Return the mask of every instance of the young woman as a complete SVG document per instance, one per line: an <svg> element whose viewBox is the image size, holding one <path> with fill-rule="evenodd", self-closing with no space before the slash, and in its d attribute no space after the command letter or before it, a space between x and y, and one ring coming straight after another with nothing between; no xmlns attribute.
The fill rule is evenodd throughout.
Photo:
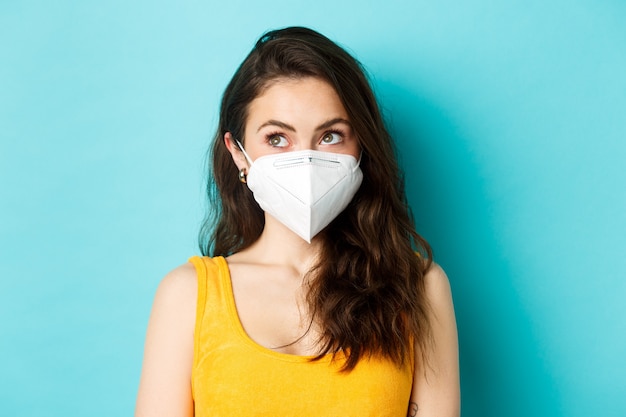
<svg viewBox="0 0 626 417"><path fill-rule="evenodd" d="M425 416L450 417L460 415L457 334L449 284L443 270L433 263L429 245L415 232L390 138L371 89L358 62L332 41L311 29L292 27L262 35L227 87L222 100L219 125L212 150L212 178L207 191L214 207L201 233L202 257L195 257L166 276L158 288L149 324L135 416Z"/></svg>

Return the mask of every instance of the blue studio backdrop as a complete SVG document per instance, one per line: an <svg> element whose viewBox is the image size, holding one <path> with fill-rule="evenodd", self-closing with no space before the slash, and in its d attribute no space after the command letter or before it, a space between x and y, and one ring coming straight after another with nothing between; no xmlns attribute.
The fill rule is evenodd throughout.
<svg viewBox="0 0 626 417"><path fill-rule="evenodd" d="M258 36L269 29L293 25L311 26L347 47L367 68L396 141L418 230L433 244L437 260L450 276L459 326L463 417L622 417L626 415L626 168L626 3L618 0L442 1L240 1L84 1L2 0L0 12L0 416L118 416L132 414L141 364L145 329L155 289L164 274L197 253L196 236L205 206L203 195L205 155L216 124L219 101L225 85Z"/></svg>

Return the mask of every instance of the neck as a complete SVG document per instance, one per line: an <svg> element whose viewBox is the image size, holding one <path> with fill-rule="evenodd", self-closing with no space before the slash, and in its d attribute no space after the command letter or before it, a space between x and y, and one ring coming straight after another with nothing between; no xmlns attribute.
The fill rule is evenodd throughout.
<svg viewBox="0 0 626 417"><path fill-rule="evenodd" d="M270 215L266 214L265 219L265 226L261 235L257 241L245 251L250 259L258 263L288 266L303 274L309 271L316 261L319 250L319 240L314 238L310 244L304 240Z"/></svg>

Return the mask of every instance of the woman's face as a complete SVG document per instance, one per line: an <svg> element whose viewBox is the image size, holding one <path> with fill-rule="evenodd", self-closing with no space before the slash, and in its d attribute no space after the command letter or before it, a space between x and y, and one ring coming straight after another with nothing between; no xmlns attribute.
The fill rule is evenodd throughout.
<svg viewBox="0 0 626 417"><path fill-rule="evenodd" d="M325 81L312 77L296 79L283 78L273 82L264 92L250 103L245 128L244 148L252 160L265 155L301 150L315 150L346 154L359 158L360 148L346 111L334 88ZM228 146L230 142L226 136L226 143L238 167L247 169L247 163L240 153L232 146Z"/></svg>

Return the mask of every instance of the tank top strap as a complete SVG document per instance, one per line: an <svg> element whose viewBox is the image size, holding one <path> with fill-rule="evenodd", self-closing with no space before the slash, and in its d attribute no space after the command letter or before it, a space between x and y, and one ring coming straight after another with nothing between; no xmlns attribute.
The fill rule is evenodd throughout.
<svg viewBox="0 0 626 417"><path fill-rule="evenodd" d="M208 342L217 334L222 334L229 320L227 308L227 295L224 290L225 284L224 280L228 279L228 265L223 257L206 257L193 256L188 261L193 264L197 273L197 296L196 319L194 330L194 354L192 374L201 368L198 364L202 357L202 350L206 348ZM194 381L197 379L192 377L192 392L194 392ZM219 327L216 332L215 327Z"/></svg>

